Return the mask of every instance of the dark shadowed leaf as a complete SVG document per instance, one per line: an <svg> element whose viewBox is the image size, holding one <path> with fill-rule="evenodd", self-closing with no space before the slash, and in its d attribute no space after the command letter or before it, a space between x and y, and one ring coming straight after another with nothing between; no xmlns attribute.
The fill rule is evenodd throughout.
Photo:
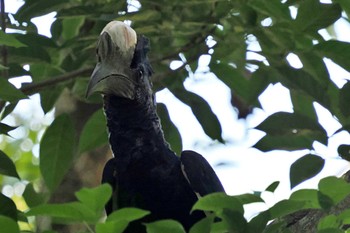
<svg viewBox="0 0 350 233"><path fill-rule="evenodd" d="M57 7L62 4L63 4L70 1L66 0L57 0L50 2L49 2L45 0L27 0L25 4L19 9L16 15L16 19L22 21L30 21L30 19L46 14L50 13L58 9Z"/></svg>
<svg viewBox="0 0 350 233"><path fill-rule="evenodd" d="M2 232L15 233L20 233L20 230L18 225L16 221L12 219L5 216L0 216L0 222L1 230Z"/></svg>
<svg viewBox="0 0 350 233"><path fill-rule="evenodd" d="M350 72L350 69L348 61L350 60L350 43L346 42L333 40L328 40L330 41L325 41L318 44L314 47L315 52L317 52L321 58L326 57L330 59L334 62L341 66L345 69Z"/></svg>
<svg viewBox="0 0 350 233"><path fill-rule="evenodd" d="M338 152L341 158L346 160L349 161L350 161L350 145L340 145L338 148Z"/></svg>
<svg viewBox="0 0 350 233"><path fill-rule="evenodd" d="M12 113L12 112L15 108L18 102L14 102L12 103L11 103L5 106L5 107L0 119L3 119L11 113Z"/></svg>
<svg viewBox="0 0 350 233"><path fill-rule="evenodd" d="M3 134L8 135L8 132L13 130L17 128L18 127L14 127L4 124L5 123L0 123L0 134Z"/></svg>
<svg viewBox="0 0 350 233"><path fill-rule="evenodd" d="M194 93L183 90L175 89L177 90L171 90L174 95L181 101L191 107L193 113L203 128L204 131L208 136L221 142L223 142L221 135L222 131L221 126L216 115L214 114L209 105L203 98L198 95Z"/></svg>
<svg viewBox="0 0 350 233"><path fill-rule="evenodd" d="M84 127L84 128L80 137L79 146L80 152L85 152L89 150L91 150L103 145L107 144L108 140L108 137L106 127L106 123L105 116L102 110L99 110L93 114Z"/></svg>
<svg viewBox="0 0 350 233"><path fill-rule="evenodd" d="M151 223L145 224L146 225L147 233L158 233L162 232L181 233L185 233L185 231L182 225L178 222L174 220L162 220Z"/></svg>
<svg viewBox="0 0 350 233"><path fill-rule="evenodd" d="M279 185L280 183L280 181L276 181L274 182L268 186L265 190L265 191L272 192L272 193L275 192L275 191Z"/></svg>
<svg viewBox="0 0 350 233"><path fill-rule="evenodd" d="M62 115L57 117L54 121L45 132L40 145L40 170L44 180L51 192L58 186L66 172L70 167L73 160L75 149L75 133L74 128L72 121L68 115Z"/></svg>
<svg viewBox="0 0 350 233"><path fill-rule="evenodd" d="M304 181L313 177L319 173L323 168L325 163L324 159L318 156L317 156L309 154L302 157L297 160L291 165L290 172L290 178L291 188L293 188Z"/></svg>
<svg viewBox="0 0 350 233"><path fill-rule="evenodd" d="M169 143L171 148L176 154L180 155L182 151L182 143L181 136L177 128L171 120L169 114L169 113L165 105L161 103L157 103L157 112L161 120L161 123L164 134L165 140Z"/></svg>
<svg viewBox="0 0 350 233"><path fill-rule="evenodd" d="M337 4L323 4L319 2L321 1L315 0L306 0L302 1L299 7L297 17L295 21L295 28L303 32L307 31L316 32L320 29L328 27L341 17L341 13L342 11L341 7Z"/></svg>
<svg viewBox="0 0 350 233"><path fill-rule="evenodd" d="M350 2L346 0L336 0L333 2L336 2L340 4L343 9L347 14L349 17L350 13Z"/></svg>
<svg viewBox="0 0 350 233"><path fill-rule="evenodd" d="M62 88L59 86L54 87L56 88L46 89L45 89L42 91L40 93L41 106L44 112L45 113L49 112L54 106L62 91Z"/></svg>
<svg viewBox="0 0 350 233"><path fill-rule="evenodd" d="M25 189L23 193L23 196L25 200L27 205L30 207L38 206L38 205L42 204L46 201L48 197L43 193L39 193L35 191L32 183L28 183L30 184L27 184Z"/></svg>
<svg viewBox="0 0 350 233"><path fill-rule="evenodd" d="M339 107L342 113L345 117L349 117L350 115L350 109L349 105L350 101L350 82L347 82L341 89L339 95Z"/></svg>
<svg viewBox="0 0 350 233"><path fill-rule="evenodd" d="M299 130L297 134L293 133L280 135L266 135L253 146L262 151L279 150L277 149L286 150L297 150L301 149L312 148L312 145L315 141L326 142L328 137L322 132L306 130Z"/></svg>
<svg viewBox="0 0 350 233"><path fill-rule="evenodd" d="M19 90L6 80L7 79L1 78L0 81L0 99L11 102L17 102L18 100L27 98L27 96L25 95Z"/></svg>
<svg viewBox="0 0 350 233"><path fill-rule="evenodd" d="M10 176L15 177L19 179L20 179L19 175L18 174L15 166L13 162L4 152L0 150L0 174Z"/></svg>
<svg viewBox="0 0 350 233"><path fill-rule="evenodd" d="M12 199L11 199L4 195L0 192L0 204L1 202L0 215L2 215L8 217L14 220L15 221L17 221L17 209L15 204Z"/></svg>

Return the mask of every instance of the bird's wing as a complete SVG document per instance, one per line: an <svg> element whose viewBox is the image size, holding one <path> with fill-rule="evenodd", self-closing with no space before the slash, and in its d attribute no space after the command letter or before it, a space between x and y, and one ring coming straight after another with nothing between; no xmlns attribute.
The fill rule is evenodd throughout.
<svg viewBox="0 0 350 233"><path fill-rule="evenodd" d="M115 160L116 159L112 158L106 164L103 171L102 178L102 183L106 183L110 184L113 190L112 196L110 200L107 203L105 207L106 213L108 215L114 211L115 209L116 211L117 191L117 176L115 164Z"/></svg>
<svg viewBox="0 0 350 233"><path fill-rule="evenodd" d="M203 156L193 151L186 150L182 152L180 157L182 165L182 170L184 175L188 181L192 188L196 193L196 194L200 196L204 196L211 193L218 192L225 192L225 191L221 183L214 170Z"/></svg>

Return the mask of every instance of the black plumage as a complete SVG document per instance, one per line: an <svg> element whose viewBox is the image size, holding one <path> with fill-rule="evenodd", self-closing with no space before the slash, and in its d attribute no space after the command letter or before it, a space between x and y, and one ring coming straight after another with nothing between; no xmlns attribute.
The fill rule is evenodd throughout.
<svg viewBox="0 0 350 233"><path fill-rule="evenodd" d="M191 151L184 151L179 158L170 148L164 138L159 119L156 112L156 105L151 82L152 69L147 59L148 39L142 36L135 38L136 34L133 30L121 22L114 21L105 27L100 37L97 48L97 52L99 59L88 88L88 95L94 92L101 92L104 96L104 106L109 134L109 140L114 157L108 161L104 169L102 181L110 184L113 188L113 196L106 206L106 211L108 215L114 210L126 207L135 207L152 211L150 215L141 220L146 222L163 219L175 219L182 223L186 230L199 220L205 217L204 212L198 211L191 212L191 208L200 196L215 192L225 192L215 173L206 160L198 153ZM128 227L129 232L142 232L143 225L136 223Z"/></svg>

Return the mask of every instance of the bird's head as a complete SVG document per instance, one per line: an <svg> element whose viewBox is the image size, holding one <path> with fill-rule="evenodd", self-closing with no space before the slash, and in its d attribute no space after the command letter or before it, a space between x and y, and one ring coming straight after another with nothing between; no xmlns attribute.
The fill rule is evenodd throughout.
<svg viewBox="0 0 350 233"><path fill-rule="evenodd" d="M145 94L152 94L150 77L152 73L152 70L147 57L147 53L149 49L149 40L143 36L137 36L136 32L131 27L124 23L119 21L113 21L108 23L102 31L99 38L96 51L98 62L92 74L87 90L86 96L88 97L94 93L98 92L104 95L112 95L132 100L136 99Z"/></svg>

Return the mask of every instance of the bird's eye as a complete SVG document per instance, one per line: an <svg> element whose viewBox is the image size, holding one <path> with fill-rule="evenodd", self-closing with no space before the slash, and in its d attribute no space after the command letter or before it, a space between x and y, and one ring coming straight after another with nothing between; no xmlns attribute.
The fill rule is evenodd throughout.
<svg viewBox="0 0 350 233"><path fill-rule="evenodd" d="M143 71L141 70L140 69L139 74L140 78L143 78Z"/></svg>

